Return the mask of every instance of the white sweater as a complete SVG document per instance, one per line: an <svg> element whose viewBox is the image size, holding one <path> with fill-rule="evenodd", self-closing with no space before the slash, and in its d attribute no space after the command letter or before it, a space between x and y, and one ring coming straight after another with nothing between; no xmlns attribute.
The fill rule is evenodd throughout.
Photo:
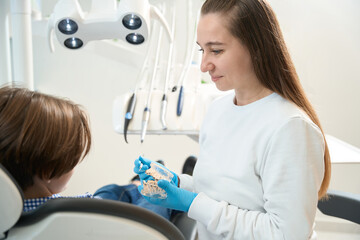
<svg viewBox="0 0 360 240"><path fill-rule="evenodd" d="M237 106L233 103L234 93L216 100L209 108L200 133L200 154L192 178L185 175L180 176L181 187L198 193L189 209L188 216L197 220L199 240L222 239L297 239L305 240L310 238L313 232L312 228L316 212L319 190L324 176L324 143L322 133L303 111L275 93L245 106Z"/></svg>

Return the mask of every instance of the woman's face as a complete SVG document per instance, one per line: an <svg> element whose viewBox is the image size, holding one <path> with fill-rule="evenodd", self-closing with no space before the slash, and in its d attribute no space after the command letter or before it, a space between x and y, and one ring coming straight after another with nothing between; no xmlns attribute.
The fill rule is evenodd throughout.
<svg viewBox="0 0 360 240"><path fill-rule="evenodd" d="M236 38L232 35L230 33L225 26L226 22L224 18L220 14L214 13L202 15L199 21L197 31L197 42L203 53L201 65L201 72L209 72L212 80L218 89L224 91L233 89L241 91L251 87L257 79L253 67L250 54L247 48Z"/></svg>

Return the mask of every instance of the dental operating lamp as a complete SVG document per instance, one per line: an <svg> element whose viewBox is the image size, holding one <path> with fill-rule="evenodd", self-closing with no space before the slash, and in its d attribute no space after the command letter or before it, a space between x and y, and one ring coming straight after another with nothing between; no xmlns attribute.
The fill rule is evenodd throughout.
<svg viewBox="0 0 360 240"><path fill-rule="evenodd" d="M168 25L164 17L158 9L154 6L150 5L148 0L121 0L118 4L116 0L92 0L90 12L85 13L77 0L60 0L56 5L52 14L49 19L48 26L48 38L51 51L54 51L54 46L52 40L52 32L55 32L55 36L62 46L69 49L74 50L82 48L90 41L108 39L120 39L133 46L142 44L146 42L150 35L150 26L152 18L158 20L162 25L167 33L170 42L173 41Z"/></svg>

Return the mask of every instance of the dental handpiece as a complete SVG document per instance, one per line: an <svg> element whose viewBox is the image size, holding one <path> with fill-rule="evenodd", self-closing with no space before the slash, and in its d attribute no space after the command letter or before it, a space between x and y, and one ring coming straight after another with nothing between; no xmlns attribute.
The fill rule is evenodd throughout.
<svg viewBox="0 0 360 240"><path fill-rule="evenodd" d="M147 107L145 107L143 114L142 122L141 137L141 143L143 143L146 133L149 119L150 115L150 109Z"/></svg>
<svg viewBox="0 0 360 240"><path fill-rule="evenodd" d="M182 85L180 88L179 97L178 95L177 110L177 116L181 116L182 110L183 110L184 96L184 89Z"/></svg>
<svg viewBox="0 0 360 240"><path fill-rule="evenodd" d="M164 94L162 99L161 108L161 117L162 129L165 130L167 129L165 115L166 117L166 115L167 99L166 94Z"/></svg>
<svg viewBox="0 0 360 240"><path fill-rule="evenodd" d="M136 103L136 93L134 92L130 99L128 103L127 110L126 115L125 113L124 130L124 134L125 142L128 143L127 138L127 133L130 122L132 120L134 113L134 111Z"/></svg>

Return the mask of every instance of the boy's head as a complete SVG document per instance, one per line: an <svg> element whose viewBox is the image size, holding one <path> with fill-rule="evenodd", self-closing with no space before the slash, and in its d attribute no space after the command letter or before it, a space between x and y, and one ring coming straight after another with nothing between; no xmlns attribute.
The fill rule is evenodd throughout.
<svg viewBox="0 0 360 240"><path fill-rule="evenodd" d="M22 88L5 87L0 89L0 162L13 176L24 191L34 184L34 177L42 179L49 179L58 178L70 172L86 155L89 152L91 144L91 136L88 119L81 107L68 100L63 99Z"/></svg>

